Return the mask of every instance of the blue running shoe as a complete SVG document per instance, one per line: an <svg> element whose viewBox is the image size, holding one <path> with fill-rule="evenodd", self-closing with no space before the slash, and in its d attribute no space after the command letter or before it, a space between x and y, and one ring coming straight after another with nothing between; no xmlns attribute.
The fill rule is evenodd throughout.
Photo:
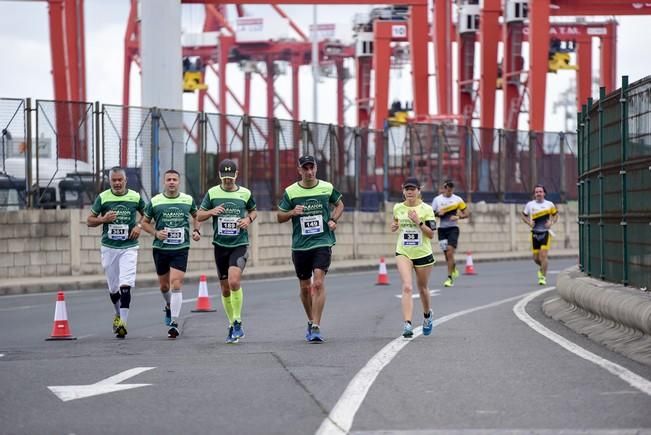
<svg viewBox="0 0 651 435"><path fill-rule="evenodd" d="M227 344L234 344L238 343L239 339L234 337L233 336L233 326L230 326L228 331L228 335L226 341Z"/></svg>
<svg viewBox="0 0 651 435"><path fill-rule="evenodd" d="M305 337L307 341L311 341L311 334L312 322L310 321L308 321L307 326L307 331Z"/></svg>
<svg viewBox="0 0 651 435"><path fill-rule="evenodd" d="M412 338L413 336L413 328L411 323L409 322L404 322L404 324L402 336L405 338Z"/></svg>
<svg viewBox="0 0 651 435"><path fill-rule="evenodd" d="M170 326L172 321L171 317L171 313L170 306L166 304L163 310L165 312L164 323L166 326Z"/></svg>
<svg viewBox="0 0 651 435"><path fill-rule="evenodd" d="M245 335L243 330L241 321L234 320L233 325L232 337L236 339L243 338Z"/></svg>
<svg viewBox="0 0 651 435"><path fill-rule="evenodd" d="M325 341L320 332L320 327L316 325L312 325L310 332L309 342L318 343L323 342Z"/></svg>
<svg viewBox="0 0 651 435"><path fill-rule="evenodd" d="M429 310L429 317L425 318L424 319L422 329L423 335L427 336L431 334L433 327L433 314L432 310Z"/></svg>

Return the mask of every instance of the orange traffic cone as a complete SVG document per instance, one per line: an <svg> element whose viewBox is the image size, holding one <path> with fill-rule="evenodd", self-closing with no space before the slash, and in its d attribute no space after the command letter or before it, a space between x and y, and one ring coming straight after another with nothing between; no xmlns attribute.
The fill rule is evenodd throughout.
<svg viewBox="0 0 651 435"><path fill-rule="evenodd" d="M464 274L467 275L475 275L477 274L474 268L474 266L471 253L469 250L467 253L465 269Z"/></svg>
<svg viewBox="0 0 651 435"><path fill-rule="evenodd" d="M389 285L389 278L387 273L387 269L384 257L381 257L380 259L378 276L377 279L376 285Z"/></svg>
<svg viewBox="0 0 651 435"><path fill-rule="evenodd" d="M191 310L193 312L215 312L216 310L212 308L210 299L208 295L206 277L206 275L201 275L199 284L197 301L195 309Z"/></svg>
<svg viewBox="0 0 651 435"><path fill-rule="evenodd" d="M63 291L59 291L57 294L57 298L55 308L54 322L52 332L50 337L45 339L48 341L53 340L76 340L77 338L71 335L67 315Z"/></svg>

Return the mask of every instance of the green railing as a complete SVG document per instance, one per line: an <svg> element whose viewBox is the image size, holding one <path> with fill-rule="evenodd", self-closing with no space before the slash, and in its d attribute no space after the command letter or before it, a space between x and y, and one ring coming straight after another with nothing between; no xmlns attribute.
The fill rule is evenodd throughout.
<svg viewBox="0 0 651 435"><path fill-rule="evenodd" d="M589 99L578 116L578 175L580 267L586 274L608 281L648 289L651 282L651 76L629 85L628 76L623 76L621 89L606 95L604 87L600 91L599 100L595 102Z"/></svg>

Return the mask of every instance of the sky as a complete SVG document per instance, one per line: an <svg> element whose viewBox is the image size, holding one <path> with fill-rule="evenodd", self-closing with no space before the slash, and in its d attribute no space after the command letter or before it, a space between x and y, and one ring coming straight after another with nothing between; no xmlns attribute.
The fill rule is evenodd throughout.
<svg viewBox="0 0 651 435"><path fill-rule="evenodd" d="M43 1L0 1L0 97L53 99L47 3ZM89 101L99 101L103 103L121 104L124 35L129 9L129 0L85 0L87 97ZM651 43L651 16L638 17L616 17L620 23L618 31L617 86L621 84L621 74L628 74L630 83L651 74L651 57L647 54ZM563 110L553 110L554 101L560 99L570 86L574 73L570 71L562 71L556 75L548 74L546 130L559 131L565 127ZM368 12L369 5L349 6L318 6L319 23L338 23L338 34L347 34L352 39L351 25L354 14ZM334 107L335 79L324 79L318 88L318 108L317 121L329 123L337 121ZM390 99L411 100L410 70L392 71L391 80ZM308 66L301 70L301 95L300 106L301 118L313 121L311 72ZM283 6L285 12L302 27L305 33L312 21L312 6ZM203 18L202 5L183 5L183 26L188 29L201 27ZM278 78L279 92L287 101L291 101L289 74ZM139 105L140 93L138 73L134 72L131 82L132 96L131 105ZM253 16L270 12L269 6L244 6L248 13ZM229 74L233 79L233 88L236 93L241 93L243 86L236 71L234 75L229 68ZM196 97L185 95L184 108L191 110L196 109ZM252 115L265 116L265 104L253 104ZM253 82L253 95L264 95L265 89L262 82ZM430 107L434 110L436 103L433 79L430 83ZM352 99L355 94L354 79L346 84L346 93ZM354 126L355 114L352 108L346 112L346 124ZM597 75L598 61L597 44L594 44L593 67ZM279 110L275 115L280 118L290 118L286 112ZM229 102L229 113L240 114ZM598 96L598 86L593 87L593 97ZM501 114L501 107L498 103L496 113ZM498 114L498 126L501 121Z"/></svg>

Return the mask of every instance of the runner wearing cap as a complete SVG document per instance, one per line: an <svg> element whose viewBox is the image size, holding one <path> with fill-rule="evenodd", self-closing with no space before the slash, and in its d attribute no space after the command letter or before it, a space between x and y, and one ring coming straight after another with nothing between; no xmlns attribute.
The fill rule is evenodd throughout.
<svg viewBox="0 0 651 435"><path fill-rule="evenodd" d="M410 339L413 335L412 317L413 307L413 291L412 270L415 271L417 284L423 309L424 317L422 329L424 335L430 335L433 327L433 316L431 306L430 294L428 286L429 278L435 263L432 250L431 243L436 227L435 217L432 207L421 200L420 184L417 178L409 177L402 184L405 201L394 205L393 212L393 220L390 231L395 232L399 230L399 234L396 246L396 261L402 284L402 296L401 300L403 319L403 337Z"/></svg>
<svg viewBox="0 0 651 435"><path fill-rule="evenodd" d="M194 200L191 196L179 191L180 175L176 170L170 169L164 173L164 192L154 196L146 207L143 228L150 234L154 236L153 247L153 256L161 292L166 303L166 316L165 321L168 326L168 338L174 339L180 334L178 322L182 306L182 285L187 266L190 243L190 236L195 242L200 240L200 224L196 219L197 208ZM155 228L150 222L155 220ZM191 233L190 228L191 221L193 229Z"/></svg>
<svg viewBox="0 0 651 435"><path fill-rule="evenodd" d="M446 287L451 287L460 274L456 266L454 254L458 244L459 233L458 220L468 218L470 214L466 204L461 197L454 194L454 184L452 180L446 180L443 184L442 193L435 197L432 203L432 207L435 213L439 218L438 235L439 245L445 256L447 265L448 275L443 284Z"/></svg>
<svg viewBox="0 0 651 435"><path fill-rule="evenodd" d="M279 223L292 221L293 234L292 239L292 259L299 282L301 301L308 319L306 339L311 342L324 342L320 327L326 298L325 277L331 262L332 247L336 242L334 233L344 209L341 194L330 183L316 178L317 166L315 158L310 155L304 155L298 159L298 170L301 180L287 187L278 208L277 218Z"/></svg>
<svg viewBox="0 0 651 435"><path fill-rule="evenodd" d="M241 279L248 257L248 247L249 243L248 228L257 217L255 201L250 190L236 184L238 173L236 162L227 158L219 164L219 176L222 183L211 188L204 197L197 215L199 223L213 217L213 233L214 257L220 282L223 307L229 322L227 343L235 343L244 336L241 316L243 301L243 291L241 285Z"/></svg>

